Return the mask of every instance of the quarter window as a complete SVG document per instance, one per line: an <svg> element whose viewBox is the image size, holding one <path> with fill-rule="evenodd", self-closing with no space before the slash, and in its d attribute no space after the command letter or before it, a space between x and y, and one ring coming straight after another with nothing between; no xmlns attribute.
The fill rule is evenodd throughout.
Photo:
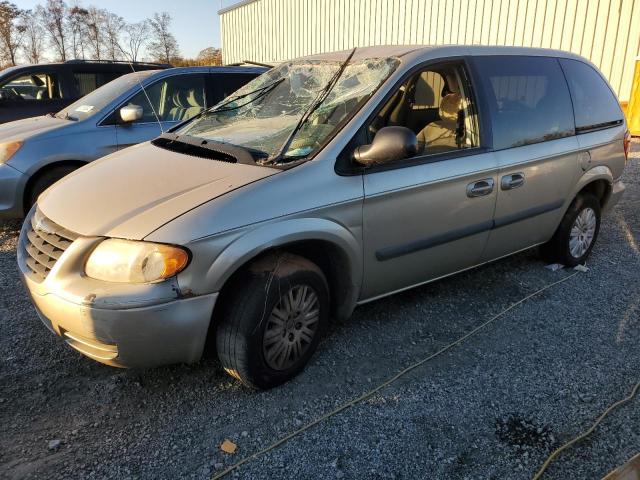
<svg viewBox="0 0 640 480"><path fill-rule="evenodd" d="M140 91L127 103L143 107L143 117L140 121L141 123L156 122L156 114L161 121L176 122L188 120L202 111L206 107L205 80L202 75L182 75L171 77L161 80L146 88L146 92Z"/></svg>
<svg viewBox="0 0 640 480"><path fill-rule="evenodd" d="M477 58L476 62L483 85L483 91L488 103L492 119L493 145L494 149L502 149L521 146L569 136L575 134L571 100L566 81L556 58L539 57L491 56Z"/></svg>
<svg viewBox="0 0 640 480"><path fill-rule="evenodd" d="M576 130L579 132L622 123L623 115L617 100L614 94L597 71L589 65L580 61L561 58L560 62L567 79L572 97L575 116Z"/></svg>
<svg viewBox="0 0 640 480"><path fill-rule="evenodd" d="M419 148L418 155L429 155L476 147L479 143L477 116L470 94L466 89L466 73L461 65L448 63L443 65L431 67L414 75L404 82L381 109L368 127L369 142L381 128L388 126L403 126L412 130L417 135Z"/></svg>

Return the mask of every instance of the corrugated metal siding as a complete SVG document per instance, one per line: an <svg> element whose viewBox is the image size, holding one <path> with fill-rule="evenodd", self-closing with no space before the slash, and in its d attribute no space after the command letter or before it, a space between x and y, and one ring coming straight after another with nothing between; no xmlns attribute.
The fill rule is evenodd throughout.
<svg viewBox="0 0 640 480"><path fill-rule="evenodd" d="M262 0L255 0L221 12L223 59L226 64L247 60L276 62L309 54L346 49L358 46L389 44L482 44L527 46L562 49L577 53L591 59L607 77L621 100L629 100L635 58L640 54L640 0Z"/></svg>

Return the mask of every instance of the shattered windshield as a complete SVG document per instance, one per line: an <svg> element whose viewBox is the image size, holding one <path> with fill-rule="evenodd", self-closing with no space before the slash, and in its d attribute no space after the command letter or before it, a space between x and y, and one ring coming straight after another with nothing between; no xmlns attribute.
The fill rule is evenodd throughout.
<svg viewBox="0 0 640 480"><path fill-rule="evenodd" d="M305 59L284 63L260 76L175 133L238 146L247 149L258 163L265 163L279 156L286 161L305 157L317 149L336 127L374 93L393 71L399 63L396 58L369 58L350 62L325 100L306 120L294 136L286 152L280 151L306 112L340 69L343 62Z"/></svg>

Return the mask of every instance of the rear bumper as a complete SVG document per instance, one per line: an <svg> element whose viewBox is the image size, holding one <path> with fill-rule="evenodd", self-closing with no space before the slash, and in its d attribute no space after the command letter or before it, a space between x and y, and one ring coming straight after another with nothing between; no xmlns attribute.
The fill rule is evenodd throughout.
<svg viewBox="0 0 640 480"><path fill-rule="evenodd" d="M24 174L9 165L4 164L0 164L0 219L23 218L22 194L24 186Z"/></svg>
<svg viewBox="0 0 640 480"><path fill-rule="evenodd" d="M201 357L206 339L212 311L218 294L208 295L186 299L180 299L163 304L131 309L101 309L72 303L53 294L40 295L32 294L32 300L43 323L53 332L58 335L71 347L88 357L105 364L117 367L151 367L166 364L195 362Z"/></svg>
<svg viewBox="0 0 640 480"><path fill-rule="evenodd" d="M621 180L616 180L613 184L611 193L604 207L604 211L608 211L614 207L618 203L624 192L626 188L624 184Z"/></svg>

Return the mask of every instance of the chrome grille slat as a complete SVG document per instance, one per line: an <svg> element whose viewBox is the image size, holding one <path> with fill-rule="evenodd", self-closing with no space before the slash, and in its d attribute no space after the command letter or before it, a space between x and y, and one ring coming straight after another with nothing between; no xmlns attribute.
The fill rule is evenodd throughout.
<svg viewBox="0 0 640 480"><path fill-rule="evenodd" d="M23 239L22 246L25 253L25 262L36 278L39 282L43 282L57 261L74 240L78 238L78 235L59 226L47 218L37 209L29 220L31 227L27 231Z"/></svg>
<svg viewBox="0 0 640 480"><path fill-rule="evenodd" d="M66 248L59 248L50 242L45 242L45 240L37 235L34 230L29 230L27 233L28 238L32 247L33 247L42 253L57 260L61 255Z"/></svg>

